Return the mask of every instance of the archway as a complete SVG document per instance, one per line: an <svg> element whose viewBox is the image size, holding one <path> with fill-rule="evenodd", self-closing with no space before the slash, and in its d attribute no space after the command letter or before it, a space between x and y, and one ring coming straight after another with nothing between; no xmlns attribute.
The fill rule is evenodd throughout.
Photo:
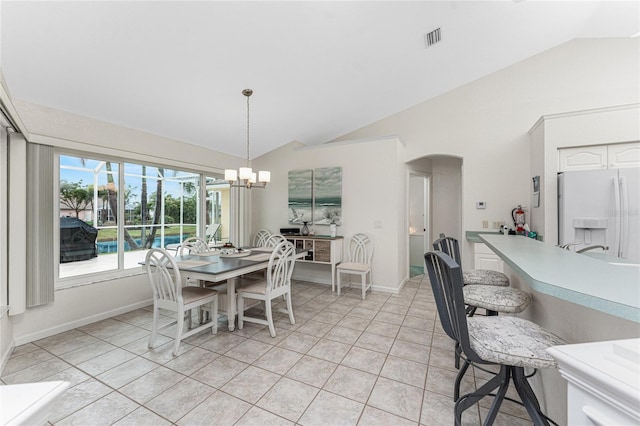
<svg viewBox="0 0 640 426"><path fill-rule="evenodd" d="M462 235L462 158L448 155L429 155L407 162L409 184L408 203L408 212L409 268L410 274L416 275L423 266L423 254L432 248L431 244L441 233L460 239Z"/></svg>

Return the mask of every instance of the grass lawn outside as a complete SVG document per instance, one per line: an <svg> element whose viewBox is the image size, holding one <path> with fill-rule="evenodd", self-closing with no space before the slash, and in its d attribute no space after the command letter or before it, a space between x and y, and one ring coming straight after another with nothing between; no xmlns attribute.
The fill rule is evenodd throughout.
<svg viewBox="0 0 640 426"><path fill-rule="evenodd" d="M100 228L98 235L97 242L105 242L117 240L117 228ZM172 224L170 225L165 225L164 234L166 236L171 236L180 235L180 225ZM182 233L186 236L195 236L197 231L197 225L184 225L182 228ZM133 239L137 239L141 238L142 228L126 228ZM150 234L152 227L150 226L146 228L145 236ZM159 228L156 232L156 237L160 237L160 231Z"/></svg>

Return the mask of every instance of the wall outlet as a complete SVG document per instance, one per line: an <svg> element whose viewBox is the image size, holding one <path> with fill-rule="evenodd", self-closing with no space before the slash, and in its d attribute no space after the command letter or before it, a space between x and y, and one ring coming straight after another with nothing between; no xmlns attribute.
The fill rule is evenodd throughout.
<svg viewBox="0 0 640 426"><path fill-rule="evenodd" d="M493 227L491 228L496 229L500 229L503 223L504 222L498 221L494 221L493 223Z"/></svg>
<svg viewBox="0 0 640 426"><path fill-rule="evenodd" d="M380 220L375 220L374 223L374 229L382 229L383 227L382 225L382 221Z"/></svg>
<svg viewBox="0 0 640 426"><path fill-rule="evenodd" d="M486 209L486 202L482 201L478 201L477 203L476 201L476 209Z"/></svg>
<svg viewBox="0 0 640 426"><path fill-rule="evenodd" d="M488 220L483 220L482 223L482 227L483 229L487 229L488 227Z"/></svg>

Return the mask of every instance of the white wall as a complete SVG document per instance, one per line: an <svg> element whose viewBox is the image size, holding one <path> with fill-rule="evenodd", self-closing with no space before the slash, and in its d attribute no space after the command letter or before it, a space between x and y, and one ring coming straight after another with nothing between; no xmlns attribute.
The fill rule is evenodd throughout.
<svg viewBox="0 0 640 426"><path fill-rule="evenodd" d="M244 164L243 159L216 152L192 145L76 115L13 99L16 109L26 128L29 141L47 144L59 147L80 150L129 159L134 159L218 173L226 167L238 167ZM150 286L140 269L137 275L55 291L55 303L26 310L23 314L10 317L13 334L17 345L32 341L143 306L150 303L152 295ZM11 205L11 212L16 214L25 209L25 205Z"/></svg>
<svg viewBox="0 0 640 426"><path fill-rule="evenodd" d="M462 227L461 223L462 219L461 211L462 193L462 162L459 158L444 157L432 158L432 195L431 199L432 209L432 218L433 240L437 239L441 233L459 240L464 236L461 233Z"/></svg>
<svg viewBox="0 0 640 426"><path fill-rule="evenodd" d="M408 275L408 226L406 210L407 172L404 163L404 147L397 138L350 143L337 143L306 147L299 143L293 142L258 158L253 161L254 168L271 170L271 182L266 190L253 190L251 204L252 217L251 224L252 235L259 229L266 228L275 233L282 227L288 227L288 170L311 169L323 167L342 167L342 225L337 228L338 235L347 236L360 232L368 233L373 237L375 244L372 273L373 286L378 290L397 291ZM329 268L297 263L295 274L319 282L330 282ZM318 234L329 234L328 226L310 225ZM382 227L378 230L374 225L378 220Z"/></svg>
<svg viewBox="0 0 640 426"><path fill-rule="evenodd" d="M512 208L520 204L529 206L531 190L528 131L541 115L639 102L640 95L640 38L626 39L582 39L574 40L530 58L435 98L383 119L339 138L345 140L393 134L400 136L406 145L406 155L409 160L440 154L457 156L463 158L464 172L462 184L462 230L482 230L482 220L502 221L509 217ZM465 268L473 263L471 244L462 244ZM476 210L474 203L479 200L488 202L486 210ZM432 229L436 236L438 229Z"/></svg>

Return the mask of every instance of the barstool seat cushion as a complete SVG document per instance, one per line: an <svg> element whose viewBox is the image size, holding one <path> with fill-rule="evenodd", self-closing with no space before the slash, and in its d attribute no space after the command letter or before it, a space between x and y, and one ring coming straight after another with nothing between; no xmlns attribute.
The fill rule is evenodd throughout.
<svg viewBox="0 0 640 426"><path fill-rule="evenodd" d="M503 286L509 286L509 278L504 274L498 271L479 269L469 270L463 271L463 281L464 285L480 285Z"/></svg>
<svg viewBox="0 0 640 426"><path fill-rule="evenodd" d="M475 316L467 319L471 348L484 360L488 362L519 367L542 368L556 368L557 362L547 353L546 349L552 346L566 344L563 340L532 322L521 318L505 316Z"/></svg>
<svg viewBox="0 0 640 426"><path fill-rule="evenodd" d="M496 312L511 314L519 313L525 310L530 303L531 297L529 293L515 288L507 287L501 287L486 285L471 285L463 287L463 292L465 304Z"/></svg>

